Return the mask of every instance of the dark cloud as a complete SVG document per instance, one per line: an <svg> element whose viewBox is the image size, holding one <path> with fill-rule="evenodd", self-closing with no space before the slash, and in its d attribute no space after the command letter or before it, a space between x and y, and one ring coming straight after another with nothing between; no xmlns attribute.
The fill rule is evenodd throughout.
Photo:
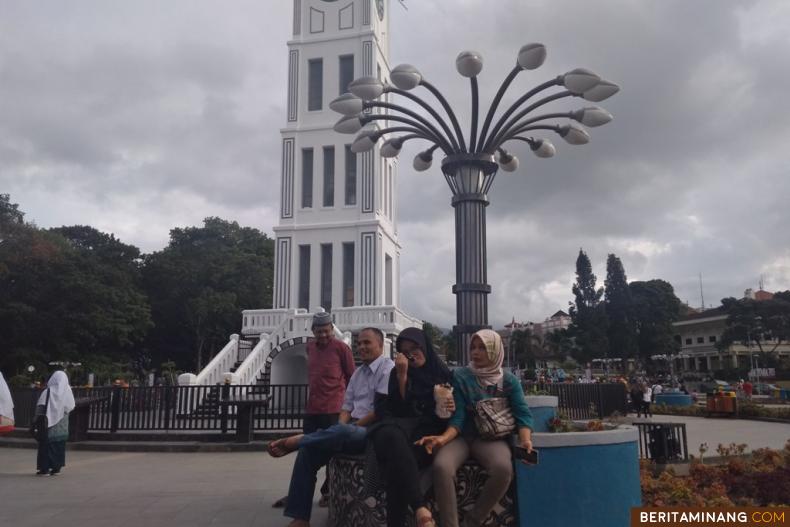
<svg viewBox="0 0 790 527"><path fill-rule="evenodd" d="M408 11L391 3L392 63L411 62L447 95L464 124L469 120L469 84L455 72L455 55L467 47L481 52L486 62L479 82L484 111L523 43L538 41L548 45L547 63L537 71L519 74L502 106L530 87L575 67L587 67L622 86L622 93L600 104L616 116L612 124L591 131L591 144L572 147L556 136L557 157L540 160L519 144L511 149L522 161L517 173L500 173L490 195L488 240L491 322L497 326L510 318L539 320L568 304L578 248L588 251L602 285L607 253L620 255L630 279L664 278L673 284L681 298L698 306L700 271L708 304L755 286L762 273L769 289L790 289L790 239L786 199L790 192L786 147L790 134L780 107L790 86L790 43L786 32L790 11L782 0L734 3L715 0L640 2L622 0L465 2L407 2ZM162 247L172 226L197 223L208 214L233 218L269 232L277 220L280 130L285 123L285 76L292 3L240 0L228 8L209 1L133 2L0 2L0 191L9 193L42 226L89 222L147 250ZM403 306L416 315L449 327L454 320L453 273L453 214L438 158L430 172L414 173L410 162L422 145L408 143L401 156L399 198ZM568 98L546 107L546 111L566 111L591 104Z"/></svg>

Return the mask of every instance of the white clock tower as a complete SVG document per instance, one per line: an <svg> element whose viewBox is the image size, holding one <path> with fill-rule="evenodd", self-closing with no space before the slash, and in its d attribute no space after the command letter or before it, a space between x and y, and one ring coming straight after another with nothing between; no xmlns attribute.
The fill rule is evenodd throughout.
<svg viewBox="0 0 790 527"><path fill-rule="evenodd" d="M303 308L312 311L320 308L340 315L344 308L371 306L397 306L399 302L399 261L400 247L397 236L396 207L397 160L381 158L377 150L355 155L350 149L351 137L338 134L331 129L340 116L329 109L329 102L346 91L348 84L358 76L376 76L386 82L390 70L387 2L383 0L294 0L293 39L288 43L287 122L282 131L282 167L280 185L280 222L276 228L276 255L273 309ZM336 324L344 321L335 316Z"/></svg>
<svg viewBox="0 0 790 527"><path fill-rule="evenodd" d="M276 250L272 309L243 310L241 335L232 335L228 343L198 375L184 374L181 384L213 384L224 381L236 384L302 384L306 382L305 349L313 314L321 309L331 313L335 325L350 342L350 334L370 325L390 336L396 335L405 327L423 325L399 309L400 246L397 234L397 160L382 158L377 148L359 155L350 151L351 136L338 134L332 129L340 116L329 109L329 102L346 92L349 82L360 76L376 76L386 83L389 77L388 0L293 0L293 37L288 43L286 126L281 129L280 220L275 228Z"/></svg>

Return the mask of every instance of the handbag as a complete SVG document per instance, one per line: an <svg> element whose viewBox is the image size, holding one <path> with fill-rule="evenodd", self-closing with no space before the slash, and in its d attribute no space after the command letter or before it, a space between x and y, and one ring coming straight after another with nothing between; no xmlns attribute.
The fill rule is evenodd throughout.
<svg viewBox="0 0 790 527"><path fill-rule="evenodd" d="M47 387L47 395L45 405L45 410L43 415L37 415L30 427L29 431L32 437L40 443L46 442L48 438L48 419L46 413L46 409L48 406L50 394L50 389Z"/></svg>
<svg viewBox="0 0 790 527"><path fill-rule="evenodd" d="M515 419L511 410L508 398L495 396L478 401L475 405L474 410L474 421L480 437L485 440L493 440L500 439L509 435L515 431L516 427ZM502 380L496 386L501 392L502 388Z"/></svg>

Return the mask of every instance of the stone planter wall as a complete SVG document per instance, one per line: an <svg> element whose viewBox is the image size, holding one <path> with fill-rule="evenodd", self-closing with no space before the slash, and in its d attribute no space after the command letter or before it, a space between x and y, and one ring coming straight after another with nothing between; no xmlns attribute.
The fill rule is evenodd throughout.
<svg viewBox="0 0 790 527"><path fill-rule="evenodd" d="M521 527L564 527L571 525L578 527L628 527L630 508L642 505L639 474L638 432L635 427L623 427L615 430L594 432L544 433L533 434L533 445L539 452L539 464L534 466L516 465L518 515Z"/></svg>
<svg viewBox="0 0 790 527"><path fill-rule="evenodd" d="M527 404L532 412L534 425L533 432L548 432L548 421L557 415L558 397L549 395L534 395L525 397Z"/></svg>

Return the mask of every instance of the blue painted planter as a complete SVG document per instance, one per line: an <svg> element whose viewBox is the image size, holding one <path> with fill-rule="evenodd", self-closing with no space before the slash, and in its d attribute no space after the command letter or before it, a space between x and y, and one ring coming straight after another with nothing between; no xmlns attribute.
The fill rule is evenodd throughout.
<svg viewBox="0 0 790 527"><path fill-rule="evenodd" d="M656 404L663 404L669 406L690 406L694 404L691 396L683 393L664 393L656 395Z"/></svg>
<svg viewBox="0 0 790 527"><path fill-rule="evenodd" d="M533 434L533 444L540 454L539 464L531 467L516 462L517 499L520 526L528 527L628 527L630 520L630 508L641 506L641 493L639 473L638 430L629 426L613 430L596 432L540 433Z"/></svg>
<svg viewBox="0 0 790 527"><path fill-rule="evenodd" d="M548 421L556 416L558 404L558 396L534 395L525 397L528 406L532 414L534 426L533 432L548 432Z"/></svg>

